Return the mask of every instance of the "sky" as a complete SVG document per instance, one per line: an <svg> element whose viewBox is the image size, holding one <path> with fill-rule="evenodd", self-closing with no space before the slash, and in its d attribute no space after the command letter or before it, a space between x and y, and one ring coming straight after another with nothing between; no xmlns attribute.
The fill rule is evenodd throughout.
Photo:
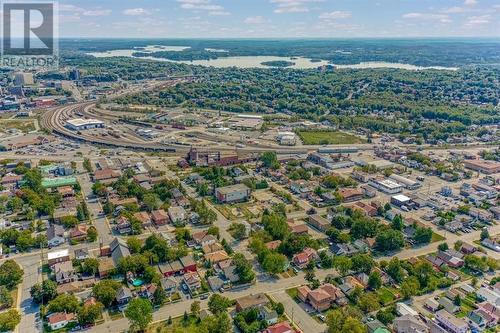
<svg viewBox="0 0 500 333"><path fill-rule="evenodd" d="M172 38L336 38L371 37L500 37L500 0L59 0L59 37L93 37Z"/></svg>

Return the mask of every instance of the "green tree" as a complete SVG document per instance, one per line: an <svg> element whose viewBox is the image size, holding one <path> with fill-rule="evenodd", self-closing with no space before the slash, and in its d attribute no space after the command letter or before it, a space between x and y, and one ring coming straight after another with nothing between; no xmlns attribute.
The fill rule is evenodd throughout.
<svg viewBox="0 0 500 333"><path fill-rule="evenodd" d="M376 290L380 288L382 286L382 282L381 275L378 271L374 271L370 273L368 281L368 285L372 290Z"/></svg>
<svg viewBox="0 0 500 333"><path fill-rule="evenodd" d="M159 208L161 203L160 199L157 194L153 193L148 193L146 194L145 194L142 201L146 208L146 210L150 212Z"/></svg>
<svg viewBox="0 0 500 333"><path fill-rule="evenodd" d="M98 234L97 230L94 226L90 226L87 231L87 235L88 241L93 242L97 240Z"/></svg>
<svg viewBox="0 0 500 333"><path fill-rule="evenodd" d="M147 327L153 320L153 307L150 301L142 298L133 298L129 303L125 311L125 315L129 321L132 328L140 331L144 331Z"/></svg>
<svg viewBox="0 0 500 333"><path fill-rule="evenodd" d="M139 253L140 253L142 245L142 242L136 237L129 237L127 240L127 246L128 246L130 251L132 254Z"/></svg>
<svg viewBox="0 0 500 333"><path fill-rule="evenodd" d="M288 261L287 259L284 255L274 252L269 252L265 257L262 263L262 268L267 272L273 274L277 274L283 272L285 269Z"/></svg>
<svg viewBox="0 0 500 333"><path fill-rule="evenodd" d="M345 256L338 256L334 257L333 265L335 269L337 269L342 276L346 275L351 269L352 267L352 263L351 259Z"/></svg>
<svg viewBox="0 0 500 333"><path fill-rule="evenodd" d="M376 293L370 292L372 293L364 293L359 299L358 303L357 303L361 310L367 313L379 310L380 309L380 305L378 297Z"/></svg>
<svg viewBox="0 0 500 333"><path fill-rule="evenodd" d="M82 306L78 311L77 315L78 319L78 322L82 325L90 324L94 324L101 316L102 311L104 307L101 303L97 302L96 304L90 304Z"/></svg>
<svg viewBox="0 0 500 333"><path fill-rule="evenodd" d="M255 272L253 271L253 267L251 263L245 258L243 254L239 253L238 253L233 256L233 263L235 266L235 272L239 275L240 279L240 282L244 283L248 283L254 280L255 276Z"/></svg>
<svg viewBox="0 0 500 333"><path fill-rule="evenodd" d="M12 289L21 282L24 274L24 272L18 264L13 259L7 259L0 267L0 286L5 286L10 290Z"/></svg>
<svg viewBox="0 0 500 333"><path fill-rule="evenodd" d="M399 231L403 230L404 224L402 216L399 214L395 216L391 224L392 228Z"/></svg>
<svg viewBox="0 0 500 333"><path fill-rule="evenodd" d="M208 305L210 311L215 315L217 315L223 312L225 312L228 307L232 305L232 301L229 299L218 294L212 294L209 300Z"/></svg>
<svg viewBox="0 0 500 333"><path fill-rule="evenodd" d="M268 152L266 152L262 153L260 159L265 167L274 169L278 169L280 166L279 162L278 161L276 152L272 151Z"/></svg>
<svg viewBox="0 0 500 333"><path fill-rule="evenodd" d="M352 264L352 270L356 272L360 272L369 273L375 265L375 261L373 259L371 255L365 254L357 254L351 257Z"/></svg>
<svg viewBox="0 0 500 333"><path fill-rule="evenodd" d="M480 235L480 239L482 242L482 240L490 238L490 236L487 228L483 228Z"/></svg>
<svg viewBox="0 0 500 333"><path fill-rule="evenodd" d="M10 310L0 313L0 332L6 332L13 331L18 324L20 323L21 317L21 316L18 310L14 309L10 309Z"/></svg>
<svg viewBox="0 0 500 333"><path fill-rule="evenodd" d="M117 292L120 287L121 286L119 282L112 280L101 280L93 286L92 291L93 294L99 302L101 302L105 307L109 307L117 296Z"/></svg>
<svg viewBox="0 0 500 333"><path fill-rule="evenodd" d="M401 284L401 291L404 298L404 299L408 299L412 296L415 296L420 289L420 285L419 281L416 277L412 276L403 281Z"/></svg>
<svg viewBox="0 0 500 333"><path fill-rule="evenodd" d="M48 312L59 312L76 313L80 307L79 300L77 297L71 294L60 294L55 298L48 303Z"/></svg>
<svg viewBox="0 0 500 333"><path fill-rule="evenodd" d="M376 248L382 252L386 252L400 250L405 244L404 238L401 232L396 230L388 229L380 232L376 237Z"/></svg>
<svg viewBox="0 0 500 333"><path fill-rule="evenodd" d="M240 223L234 223L229 226L228 231L234 239L239 240L246 238L246 228L244 224Z"/></svg>
<svg viewBox="0 0 500 333"><path fill-rule="evenodd" d="M447 251L449 248L448 244L446 242L442 242L444 243L440 243L438 246L438 249L441 251Z"/></svg>
<svg viewBox="0 0 500 333"><path fill-rule="evenodd" d="M84 260L82 264L82 272L83 272L89 275L95 275L98 271L99 265L99 261L95 258L88 258Z"/></svg>
<svg viewBox="0 0 500 333"><path fill-rule="evenodd" d="M93 168L90 160L91 159L85 158L84 157L83 166L88 173L92 173L93 172Z"/></svg>
<svg viewBox="0 0 500 333"><path fill-rule="evenodd" d="M55 281L49 280L44 280L41 284L39 283L35 284L30 290L30 294L33 299L36 303L46 303L53 299L57 296L57 285Z"/></svg>
<svg viewBox="0 0 500 333"><path fill-rule="evenodd" d="M191 302L190 310L191 314L196 317L200 317L199 316L201 310L200 301L196 301L198 300Z"/></svg>
<svg viewBox="0 0 500 333"><path fill-rule="evenodd" d="M9 291L5 286L0 286L0 308L9 308L11 307L13 303L13 300L12 296Z"/></svg>

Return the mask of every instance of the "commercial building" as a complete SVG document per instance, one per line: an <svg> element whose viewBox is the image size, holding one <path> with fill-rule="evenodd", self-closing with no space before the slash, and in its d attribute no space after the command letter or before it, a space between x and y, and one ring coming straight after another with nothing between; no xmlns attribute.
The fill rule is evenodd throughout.
<svg viewBox="0 0 500 333"><path fill-rule="evenodd" d="M249 198L251 191L246 185L242 184L233 185L219 188L215 189L215 195L219 203L228 203L245 201Z"/></svg>
<svg viewBox="0 0 500 333"><path fill-rule="evenodd" d="M485 174L492 174L500 172L500 162L487 160L464 160L464 167L472 170L481 172Z"/></svg>
<svg viewBox="0 0 500 333"><path fill-rule="evenodd" d="M277 141L278 141L280 145L289 146L293 146L296 144L297 138L294 132L279 132L277 137Z"/></svg>
<svg viewBox="0 0 500 333"><path fill-rule="evenodd" d="M29 85L33 85L34 83L34 78L32 73L27 73L19 72L14 74L14 85L19 86Z"/></svg>
<svg viewBox="0 0 500 333"><path fill-rule="evenodd" d="M369 181L369 185L370 185L379 190L385 193L390 194L395 194L401 192L404 186L392 180L388 179L373 179Z"/></svg>
<svg viewBox="0 0 500 333"><path fill-rule="evenodd" d="M393 174L389 176L389 178L400 184L402 184L406 189L413 190L420 188L422 185L420 182L414 181L405 177L400 176L400 175Z"/></svg>
<svg viewBox="0 0 500 333"><path fill-rule="evenodd" d="M105 127L104 122L101 121L96 119L85 119L78 118L74 119L71 119L67 121L66 125L69 129L76 130L82 130L96 128L101 128Z"/></svg>
<svg viewBox="0 0 500 333"><path fill-rule="evenodd" d="M396 195L391 197L391 204L396 205L394 206L400 207L404 206L410 208L412 205L412 199L404 195L400 194L401 195Z"/></svg>

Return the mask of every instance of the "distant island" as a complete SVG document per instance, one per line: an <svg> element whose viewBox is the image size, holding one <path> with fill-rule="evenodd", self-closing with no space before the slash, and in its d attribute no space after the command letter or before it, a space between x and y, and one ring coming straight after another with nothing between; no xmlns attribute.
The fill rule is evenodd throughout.
<svg viewBox="0 0 500 333"><path fill-rule="evenodd" d="M277 60L275 61L269 61L263 62L260 64L266 66L271 67L280 67L282 68L294 66L295 64L294 62L288 61Z"/></svg>

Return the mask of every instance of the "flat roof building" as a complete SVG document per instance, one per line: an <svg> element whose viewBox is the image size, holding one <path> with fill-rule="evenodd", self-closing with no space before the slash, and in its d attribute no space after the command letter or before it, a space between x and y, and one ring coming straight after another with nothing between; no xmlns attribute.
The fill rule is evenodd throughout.
<svg viewBox="0 0 500 333"><path fill-rule="evenodd" d="M401 184L406 188L410 190L412 190L420 188L422 186L420 182L414 181L405 177L395 174L393 174L389 176L390 179L395 181Z"/></svg>
<svg viewBox="0 0 500 333"><path fill-rule="evenodd" d="M401 192L404 186L392 180L388 179L372 179L368 184L372 186L383 192L390 194L393 194Z"/></svg>
<svg viewBox="0 0 500 333"><path fill-rule="evenodd" d="M77 119L73 119L67 120L66 125L69 129L76 130L82 130L96 128L101 128L105 127L104 122L101 121L96 119L87 119L75 118Z"/></svg>
<svg viewBox="0 0 500 333"><path fill-rule="evenodd" d="M464 167L472 170L481 172L485 174L492 174L500 172L500 162L487 160L464 160Z"/></svg>

